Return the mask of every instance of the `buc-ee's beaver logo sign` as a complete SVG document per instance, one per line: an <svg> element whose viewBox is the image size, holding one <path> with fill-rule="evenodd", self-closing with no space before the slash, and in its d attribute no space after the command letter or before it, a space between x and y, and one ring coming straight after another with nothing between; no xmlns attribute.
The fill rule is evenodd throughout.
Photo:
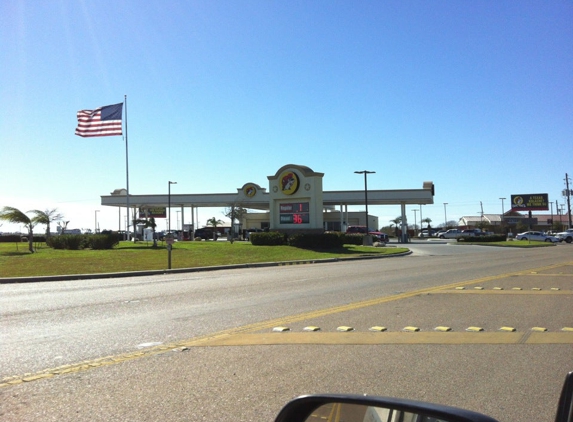
<svg viewBox="0 0 573 422"><path fill-rule="evenodd" d="M299 186L299 179L296 173L289 171L284 171L280 176L279 181L281 190L284 194L289 195L294 194L298 190Z"/></svg>

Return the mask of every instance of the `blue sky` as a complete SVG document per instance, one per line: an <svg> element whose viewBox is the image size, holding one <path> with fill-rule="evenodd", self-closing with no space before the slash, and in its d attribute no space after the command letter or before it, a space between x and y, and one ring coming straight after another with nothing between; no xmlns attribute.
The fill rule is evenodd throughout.
<svg viewBox="0 0 573 422"><path fill-rule="evenodd" d="M93 228L96 209L100 228L118 229L118 209L101 206L100 197L125 186L125 145L121 137L83 138L74 135L77 111L120 102L127 96L130 194L163 194L172 179L172 193L228 193L251 181L266 188L267 178L285 164L301 164L324 174L324 190L363 190L363 178L356 170L376 171L368 179L369 189L415 189L430 179L436 186L435 204L424 206L422 213L437 225L444 222L444 202L448 220L484 213L501 213L501 199L515 194L548 193L550 201L562 204L565 174L573 175L573 3L569 1L363 1L316 0L312 1L104 1L65 0L37 2L6 0L0 4L0 153L3 181L0 185L0 206L9 205L22 210L56 208L70 221L69 228ZM399 215L399 207L368 207L382 225ZM221 209L204 209L199 214L200 226L213 216L224 219ZM407 207L409 222L414 223L413 207ZM15 229L5 222L0 232Z"/></svg>

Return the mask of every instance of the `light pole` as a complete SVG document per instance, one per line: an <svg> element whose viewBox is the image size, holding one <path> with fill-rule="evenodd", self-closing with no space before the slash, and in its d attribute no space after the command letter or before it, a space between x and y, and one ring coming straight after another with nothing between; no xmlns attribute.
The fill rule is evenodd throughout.
<svg viewBox="0 0 573 422"><path fill-rule="evenodd" d="M171 254L173 238L171 232L171 211L170 207L171 203L171 185L173 184L177 184L177 182L168 181L168 203L169 213L168 218L169 216L168 223L168 233L166 237L167 241L168 259L168 269L171 269Z"/></svg>
<svg viewBox="0 0 573 422"><path fill-rule="evenodd" d="M414 233L416 236L417 234L417 218L416 220L418 210L417 209L413 209L414 214L415 216Z"/></svg>
<svg viewBox="0 0 573 422"><path fill-rule="evenodd" d="M97 226L98 228L97 221L97 213L101 210L95 210L95 227L94 234L97 234Z"/></svg>
<svg viewBox="0 0 573 422"><path fill-rule="evenodd" d="M502 198L498 198L501 200L502 204L502 212L500 220L500 223L501 233L503 233L503 229L504 213L504 201L506 198L504 197Z"/></svg>
<svg viewBox="0 0 573 422"><path fill-rule="evenodd" d="M448 203L443 203L444 207L444 212L445 220L444 229L447 230L447 220L446 205L447 207Z"/></svg>
<svg viewBox="0 0 573 422"><path fill-rule="evenodd" d="M171 204L171 185L173 184L177 184L177 182L168 181L168 207L169 211L168 218L168 234L170 234L171 230L171 212L170 208Z"/></svg>
<svg viewBox="0 0 573 422"><path fill-rule="evenodd" d="M365 214L366 234L364 240L364 244L370 244L368 234L369 236L368 217L368 208L367 179L367 175L369 174L373 174L376 172L374 171L370 171L364 170L362 171L356 171L353 173L360 174L364 174L364 180L365 202Z"/></svg>

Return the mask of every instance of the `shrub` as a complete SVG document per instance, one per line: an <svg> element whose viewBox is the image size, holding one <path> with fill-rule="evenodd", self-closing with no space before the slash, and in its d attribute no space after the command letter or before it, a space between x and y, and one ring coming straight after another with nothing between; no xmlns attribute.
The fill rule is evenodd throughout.
<svg viewBox="0 0 573 422"><path fill-rule="evenodd" d="M4 235L0 236L0 242L21 242L21 236L19 235Z"/></svg>
<svg viewBox="0 0 573 422"><path fill-rule="evenodd" d="M55 249L78 250L86 246L86 240L84 235L61 235L57 236L51 236L47 245Z"/></svg>
<svg viewBox="0 0 573 422"><path fill-rule="evenodd" d="M122 232L108 230L104 230L99 234L104 235L111 235L115 237L116 238L118 242L124 240L124 233Z"/></svg>
<svg viewBox="0 0 573 422"><path fill-rule="evenodd" d="M288 238L288 245L300 248L313 249L332 249L341 248L343 245L343 238L341 235L334 233L308 234L301 233L293 235Z"/></svg>
<svg viewBox="0 0 573 422"><path fill-rule="evenodd" d="M359 245L363 245L364 240L363 240L365 235L363 234L349 234L341 233L341 237L343 244Z"/></svg>
<svg viewBox="0 0 573 422"><path fill-rule="evenodd" d="M266 246L277 246L286 244L286 235L278 232L258 232L250 234L250 240L253 245Z"/></svg>
<svg viewBox="0 0 573 422"><path fill-rule="evenodd" d="M108 234L97 234L86 236L86 243L88 247L94 250L100 250L111 249L119 244L118 236L117 233L110 233Z"/></svg>

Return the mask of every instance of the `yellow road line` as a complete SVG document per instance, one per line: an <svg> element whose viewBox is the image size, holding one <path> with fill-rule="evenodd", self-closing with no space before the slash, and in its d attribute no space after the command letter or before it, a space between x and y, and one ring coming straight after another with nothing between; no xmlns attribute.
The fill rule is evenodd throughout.
<svg viewBox="0 0 573 422"><path fill-rule="evenodd" d="M572 295L573 291L569 290L501 290L441 290L439 291L430 292L429 294L462 294L485 295Z"/></svg>
<svg viewBox="0 0 573 422"><path fill-rule="evenodd" d="M439 292L457 287L464 286L516 276L525 275L534 271L544 271L566 265L573 265L571 262L522 271L503 274L427 288L395 295L382 297L289 316L250 324L199 337L163 345L151 347L140 351L105 357L43 370L35 373L5 377L0 382L0 388L25 382L29 382L62 374L85 371L96 367L113 365L128 361L156 355L187 347L210 346L234 338L239 334L243 335L278 326L296 322L364 308L425 294ZM469 334L465 333L430 333L436 335ZM421 333L401 333L407 335L416 336ZM503 333L504 337L517 333ZM380 333L363 333L367 334L380 335ZM537 333L530 333L531 338ZM343 344L339 339L337 344Z"/></svg>
<svg viewBox="0 0 573 422"><path fill-rule="evenodd" d="M477 333L457 332L419 332L415 333L399 332L385 332L381 333L367 332L335 333L290 333L283 334L272 333L250 334L239 334L211 340L201 346L249 346L272 345L371 345L398 344L573 344L573 333L565 332L552 333L524 332L481 332Z"/></svg>

